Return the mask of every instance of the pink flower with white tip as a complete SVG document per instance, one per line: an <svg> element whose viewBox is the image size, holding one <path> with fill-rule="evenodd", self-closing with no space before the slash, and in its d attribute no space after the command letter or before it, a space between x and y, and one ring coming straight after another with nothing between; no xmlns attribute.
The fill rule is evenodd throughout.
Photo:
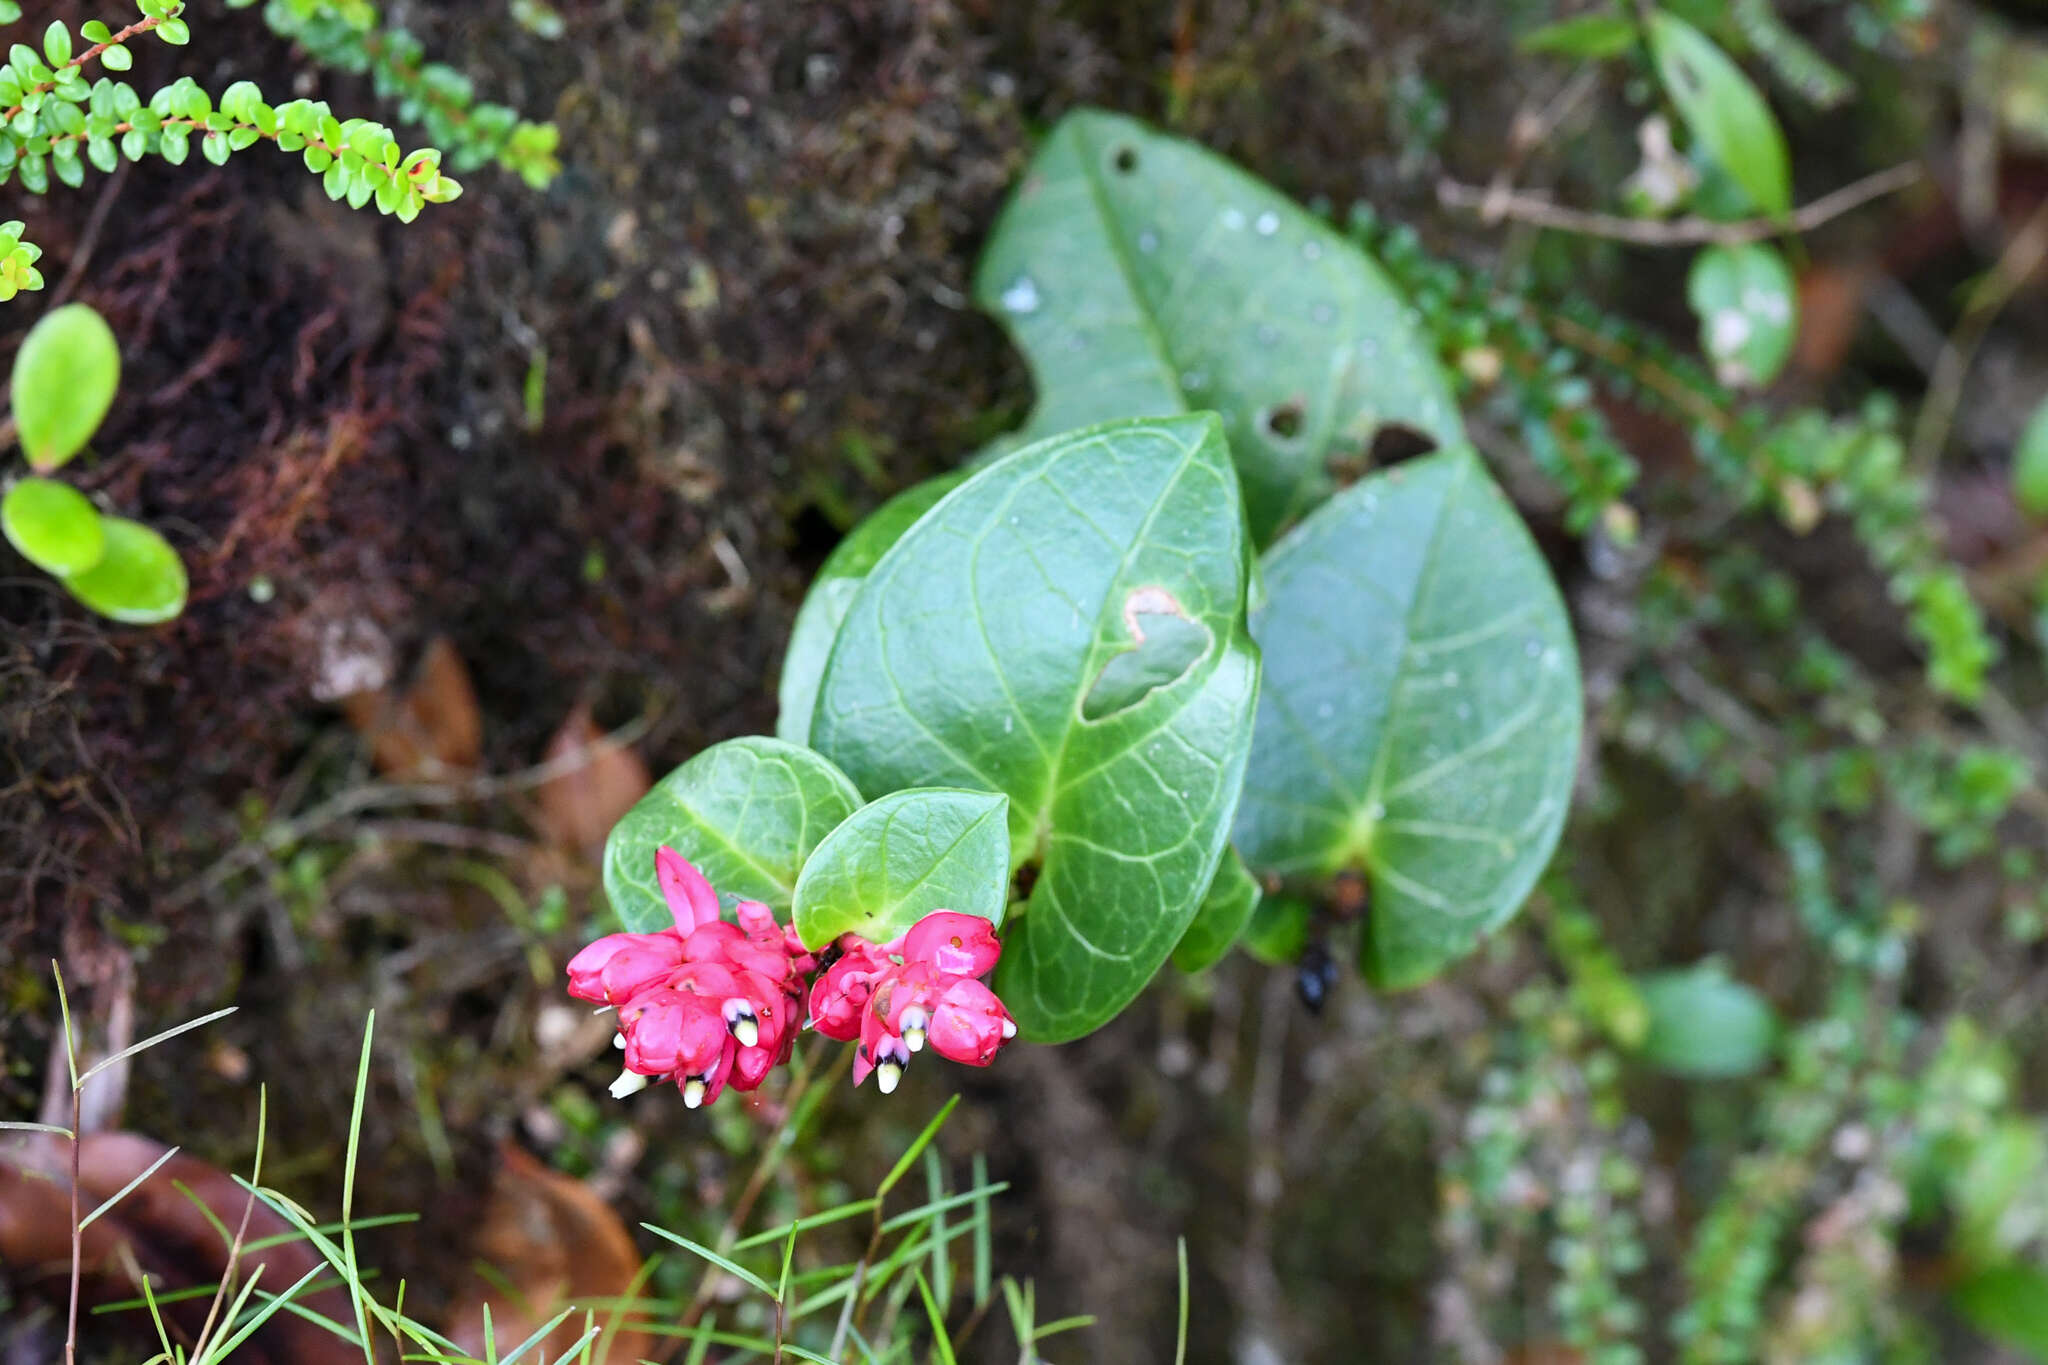
<svg viewBox="0 0 2048 1365"><path fill-rule="evenodd" d="M754 1090L775 1064L788 1059L804 1008L807 974L816 964L792 933L779 925L766 905L743 901L736 907L737 925L721 919L718 895L700 871L665 845L656 854L657 880L676 923L654 934L611 934L584 948L568 965L571 995L619 1010L618 1045L625 1050L625 1071L611 1089L620 1098L644 1088L653 1078L673 1078L691 1109L714 1101L728 1083L738 1090Z"/></svg>
<svg viewBox="0 0 2048 1365"><path fill-rule="evenodd" d="M1016 1035L1016 1024L993 992L976 978L993 969L1002 949L987 919L940 909L924 916L900 940L879 946L850 933L838 941L839 955L814 982L810 996L810 1025L829 1038L860 1041L852 1072L857 1086L872 1072L884 1094L894 1092L911 1055L929 1045L942 1056L974 1066L988 1066L1003 1043Z"/></svg>

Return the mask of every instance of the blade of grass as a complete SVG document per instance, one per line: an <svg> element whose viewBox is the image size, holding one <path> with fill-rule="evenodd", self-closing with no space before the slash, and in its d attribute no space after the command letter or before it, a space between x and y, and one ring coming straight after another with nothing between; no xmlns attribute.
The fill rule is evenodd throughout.
<svg viewBox="0 0 2048 1365"><path fill-rule="evenodd" d="M952 1271L945 1216L949 1198L946 1192L944 1172L935 1150L928 1147L923 1155L934 1236L931 1273L932 1291L941 1304L950 1304L952 1297Z"/></svg>
<svg viewBox="0 0 2048 1365"><path fill-rule="evenodd" d="M74 1130L64 1126L25 1121L0 1121L0 1130L45 1132L69 1138Z"/></svg>
<svg viewBox="0 0 2048 1365"><path fill-rule="evenodd" d="M1093 1315L1077 1315L1056 1320L1035 1329L1033 1338L1034 1342L1059 1334L1091 1326L1097 1321Z"/></svg>
<svg viewBox="0 0 2048 1365"><path fill-rule="evenodd" d="M773 1297L774 1291L765 1280L709 1248L652 1224L642 1223L643 1227L657 1235L673 1242L703 1259L735 1276L764 1294Z"/></svg>
<svg viewBox="0 0 2048 1365"><path fill-rule="evenodd" d="M985 1200L988 1195L1005 1191L1009 1188L1008 1182L999 1182L978 1191L962 1191L907 1210L885 1220L882 1226L884 1233L892 1232L928 1217L935 1217L950 1209ZM964 1223L958 1231L948 1234L947 1240L968 1228ZM939 1219L940 1228L944 1227L943 1219Z"/></svg>
<svg viewBox="0 0 2048 1365"><path fill-rule="evenodd" d="M351 1304L367 1365L377 1365L364 1313L352 1223L354 1185L359 1151L361 1123L367 1089L376 1011L372 1008L367 1015L354 1098L346 1153L341 1214L343 1247Z"/></svg>
<svg viewBox="0 0 2048 1365"><path fill-rule="evenodd" d="M81 1232L157 1171L181 1149L172 1147L159 1156L154 1162L82 1219L76 1226Z"/></svg>
<svg viewBox="0 0 2048 1365"><path fill-rule="evenodd" d="M953 1347L945 1326L943 1314L922 1271L916 1273L916 1286L924 1304L934 1335L934 1346L943 1365L957 1365Z"/></svg>
<svg viewBox="0 0 2048 1365"><path fill-rule="evenodd" d="M977 1306L989 1302L992 1289L992 1236L990 1196L999 1189L1007 1187L1007 1181L1001 1186L992 1187L987 1180L986 1160L984 1154L978 1151L972 1157L973 1192L976 1196L973 1223L973 1257L974 1295Z"/></svg>
<svg viewBox="0 0 2048 1365"><path fill-rule="evenodd" d="M1175 1358L1175 1365L1185 1365L1190 1306L1188 1261L1185 1236L1177 1239L1178 1285L1179 1306Z"/></svg>
<svg viewBox="0 0 2048 1365"><path fill-rule="evenodd" d="M902 1177L918 1159L959 1104L960 1096L956 1094L942 1106L877 1187L876 1196L878 1200L884 1199Z"/></svg>
<svg viewBox="0 0 2048 1365"><path fill-rule="evenodd" d="M876 1200L870 1196L786 1223L749 1236L734 1243L728 1250L735 1252L742 1251L783 1240L798 1222L810 1229L856 1217L874 1210Z"/></svg>
<svg viewBox="0 0 2048 1365"><path fill-rule="evenodd" d="M238 1007L230 1006L170 1028L123 1049L99 1061L78 1077L77 1084L81 1086L99 1072L171 1038L213 1022L235 1012Z"/></svg>

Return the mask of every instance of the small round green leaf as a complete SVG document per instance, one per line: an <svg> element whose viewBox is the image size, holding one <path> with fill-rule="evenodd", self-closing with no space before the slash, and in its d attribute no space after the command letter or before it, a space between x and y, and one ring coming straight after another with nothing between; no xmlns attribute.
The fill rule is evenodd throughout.
<svg viewBox="0 0 2048 1365"><path fill-rule="evenodd" d="M87 570L100 561L107 541L100 514L82 494L64 483L33 477L18 481L0 501L0 526L9 542L29 561L61 579Z"/></svg>
<svg viewBox="0 0 2048 1365"><path fill-rule="evenodd" d="M862 805L857 790L839 769L812 750L767 737L742 737L712 746L671 772L629 811L607 838L603 870L606 893L616 915L629 931L651 932L674 923L655 876L655 853L665 843L696 864L727 900L756 899L787 913L801 867L826 835Z"/></svg>
<svg viewBox="0 0 2048 1365"><path fill-rule="evenodd" d="M1951 1290L1951 1299L1960 1316L1982 1334L2038 1361L2048 1360L2048 1272L2018 1260L1983 1268L1968 1275Z"/></svg>
<svg viewBox="0 0 2048 1365"><path fill-rule="evenodd" d="M1771 1059L1777 1034L1777 1021L1768 1003L1753 989L1729 978L1719 964L1711 961L1689 968L1650 975L1639 983L1650 1023L1640 1051L1644 1059L1662 1070L1692 1078L1723 1078L1750 1075L1762 1070Z"/></svg>
<svg viewBox="0 0 2048 1365"><path fill-rule="evenodd" d="M119 382L120 354L112 331L97 313L84 304L70 304L46 314L29 332L15 358L11 379L12 406L22 447L31 465L42 473L55 469L82 449L107 414Z"/></svg>
<svg viewBox="0 0 2048 1365"><path fill-rule="evenodd" d="M2034 518L2048 518L2048 399L2044 399L2035 409L2022 433L2015 451L2012 474L2014 497L2021 509Z"/></svg>
<svg viewBox="0 0 2048 1365"><path fill-rule="evenodd" d="M849 931L878 944L899 937L929 912L944 909L1001 922L1009 893L1008 797L994 793L944 788L910 788L887 795L855 812L823 839L804 865L794 891L793 923L805 945L816 950Z"/></svg>
<svg viewBox="0 0 2048 1365"><path fill-rule="evenodd" d="M65 580L67 589L82 603L105 617L128 624L156 624L176 618L184 609L188 587L186 571L176 551L154 529L117 516L101 518L105 536L104 553L92 567Z"/></svg>
<svg viewBox="0 0 2048 1365"><path fill-rule="evenodd" d="M1261 889L1235 850L1228 848L1199 910L1171 956L1176 967L1185 972L1199 972L1221 960L1244 932L1261 900Z"/></svg>
<svg viewBox="0 0 2048 1365"><path fill-rule="evenodd" d="M1695 257L1688 279L1688 299L1700 323L1702 348L1713 363L1718 379L1732 387L1761 387L1774 379L1790 355L1797 329L1797 292L1792 274L1778 250L1763 244L1706 247Z"/></svg>
<svg viewBox="0 0 2048 1365"><path fill-rule="evenodd" d="M1704 32L1661 9L1648 18L1650 45L1661 79L1694 141L1716 161L1766 215L1781 216L1790 210L1791 190L1788 150L1783 134L1762 94L1737 65Z"/></svg>
<svg viewBox="0 0 2048 1365"><path fill-rule="evenodd" d="M1315 910L1305 901L1293 895L1264 896L1257 901L1242 931L1241 942L1246 952L1259 962L1274 966L1292 965L1299 961L1309 942Z"/></svg>

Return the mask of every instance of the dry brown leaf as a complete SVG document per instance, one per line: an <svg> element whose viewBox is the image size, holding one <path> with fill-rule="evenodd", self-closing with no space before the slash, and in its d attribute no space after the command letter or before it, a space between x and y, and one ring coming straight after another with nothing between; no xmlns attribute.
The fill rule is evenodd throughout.
<svg viewBox="0 0 2048 1365"><path fill-rule="evenodd" d="M82 1233L81 1303L86 1306L135 1298L146 1275L155 1293L218 1283L226 1267L227 1244L191 1198L197 1198L230 1231L239 1225L249 1195L225 1173L195 1157L176 1154ZM67 1300L70 1256L70 1150L65 1139L39 1133L0 1148L0 1261L18 1281L59 1305ZM151 1167L167 1151L163 1145L134 1133L101 1133L85 1137L79 1155L80 1213L90 1212ZM306 1319L280 1312L236 1352L249 1365L340 1365L362 1361L361 1351ZM260 1287L278 1292L322 1263L316 1252L302 1241L289 1241L242 1255L240 1277L243 1284L261 1267ZM204 1296L164 1306L165 1319L175 1336L189 1344L205 1323L212 1299ZM294 1302L339 1321L348 1313L346 1297L336 1288L297 1297ZM284 1220L259 1202L250 1213L247 1240L254 1241L292 1231ZM81 1338L87 1343L127 1327L146 1332L148 1324L139 1316L121 1322L104 1318L81 1320Z"/></svg>
<svg viewBox="0 0 2048 1365"><path fill-rule="evenodd" d="M1798 283L1798 328L1791 364L1799 373L1815 379L1827 379L1837 373L1845 360L1862 321L1865 298L1873 277L1869 267L1861 264L1816 264L1804 273Z"/></svg>
<svg viewBox="0 0 2048 1365"><path fill-rule="evenodd" d="M340 698L340 705L353 726L369 741L377 769L392 777L405 780L437 780L474 772L483 752L481 713L467 667L447 637L436 637L426 649L412 684L401 697L386 689L362 691Z"/></svg>
<svg viewBox="0 0 2048 1365"><path fill-rule="evenodd" d="M600 854L609 831L649 789L653 780L645 764L633 750L607 740L586 705L577 705L549 743L543 760L547 765L575 763L539 786L537 823L545 835L557 845L595 857Z"/></svg>
<svg viewBox="0 0 2048 1365"><path fill-rule="evenodd" d="M461 1349L478 1354L483 1347L483 1309L488 1304L495 1338L520 1342L568 1304L623 1297L632 1291L643 1262L621 1220L584 1182L551 1170L518 1148L506 1145L493 1181L491 1198L476 1231L471 1255L492 1268L515 1292L510 1293L482 1277L451 1313L447 1334ZM623 1362L652 1354L654 1339L627 1323L593 1347L593 1357ZM584 1331L579 1314L552 1333L544 1350L550 1354L567 1349ZM608 1314L596 1314L601 1326Z"/></svg>

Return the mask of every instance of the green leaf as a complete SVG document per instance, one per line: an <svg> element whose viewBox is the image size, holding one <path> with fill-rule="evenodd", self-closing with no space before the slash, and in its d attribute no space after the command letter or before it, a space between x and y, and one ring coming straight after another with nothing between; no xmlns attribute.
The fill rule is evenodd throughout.
<svg viewBox="0 0 2048 1365"><path fill-rule="evenodd" d="M2044 399L2034 410L2021 435L2015 451L2012 474L2013 490L2016 502L2029 516L2048 519L2048 399Z"/></svg>
<svg viewBox="0 0 2048 1365"><path fill-rule="evenodd" d="M863 578L911 525L966 476L957 472L928 480L899 493L864 519L844 538L820 568L797 615L785 656L778 689L777 736L796 743L807 742L818 685L840 626Z"/></svg>
<svg viewBox="0 0 2048 1365"><path fill-rule="evenodd" d="M106 321L85 304L69 304L46 314L31 330L16 355L11 378L12 407L21 444L30 464L41 473L56 469L82 449L103 420L119 385L120 350Z"/></svg>
<svg viewBox="0 0 2048 1365"><path fill-rule="evenodd" d="M2040 1361L2048 1362L2048 1271L2015 1261L1981 1270L1960 1282L1951 1292L1951 1301L1962 1318L1983 1335Z"/></svg>
<svg viewBox="0 0 2048 1365"><path fill-rule="evenodd" d="M87 498L64 483L32 477L19 480L0 501L0 531L29 562L62 579L91 568L104 554L106 538L100 515Z"/></svg>
<svg viewBox="0 0 2048 1365"><path fill-rule="evenodd" d="M1251 529L1260 545L1330 494L1340 472L1362 465L1382 429L1399 426L1446 445L1460 435L1459 417L1432 349L1407 318L1407 305L1374 264L1342 234L1274 190L1205 150L1120 116L1086 110L1069 115L1049 135L1000 218L976 272L975 298L1004 324L1033 370L1040 399L1022 434L1031 439L1095 421L1208 408L1221 412L1240 473Z"/></svg>
<svg viewBox="0 0 2048 1365"><path fill-rule="evenodd" d="M2007 1118L1999 1121L1972 1145L1967 1162L1951 1177L1956 1215L1955 1247L1965 1260L1981 1264L2012 1257L2034 1236L2034 1212L2026 1200L2029 1192L2040 1188L2043 1169L2048 1166L2048 1139L2039 1122L2031 1118Z"/></svg>
<svg viewBox="0 0 2048 1365"><path fill-rule="evenodd" d="M849 930L877 944L897 938L932 910L947 909L1001 923L1009 892L1008 800L998 793L943 788L910 788L883 796L853 813L822 841L804 864L795 888L792 921L806 947L821 948Z"/></svg>
<svg viewBox="0 0 2048 1365"><path fill-rule="evenodd" d="M1635 44L1638 29L1632 19L1620 13L1604 12L1583 15L1545 25L1527 34L1517 44L1523 52L1597 60L1621 55Z"/></svg>
<svg viewBox="0 0 2048 1365"><path fill-rule="evenodd" d="M1696 255L1688 277L1688 299L1700 323L1702 348L1713 363L1718 379L1732 387L1761 387L1774 379L1790 355L1797 329L1797 290L1791 271L1776 248L1762 244L1706 247Z"/></svg>
<svg viewBox="0 0 2048 1365"><path fill-rule="evenodd" d="M124 45L114 45L106 48L101 55L101 60L108 69L115 72L124 72L132 69L133 59L128 48Z"/></svg>
<svg viewBox="0 0 2048 1365"><path fill-rule="evenodd" d="M1187 929L1214 874L1242 776L1259 665L1243 624L1247 569L1243 516L1219 420L1206 415L1100 425L1030 446L987 466L945 496L884 554L853 598L819 687L811 740L870 794L935 783L1003 792L1009 797L1010 865L1036 869L1027 902L1011 912L995 986L1028 1036L1050 1042L1081 1036L1111 1018L1145 985ZM1130 697L1123 709L1083 715L1083 701L1112 661L1141 647L1145 616L1176 616L1205 630L1208 648L1181 673Z"/></svg>
<svg viewBox="0 0 2048 1365"><path fill-rule="evenodd" d="M70 62L73 54L73 41L69 29L62 21L52 21L47 27L44 37L44 54L52 68L61 68Z"/></svg>
<svg viewBox="0 0 2048 1365"><path fill-rule="evenodd" d="M1205 970L1222 959L1244 931L1259 904L1262 891L1235 850L1228 847L1196 915L1171 956L1175 966L1186 973Z"/></svg>
<svg viewBox="0 0 2048 1365"><path fill-rule="evenodd" d="M1247 953L1260 962L1275 966L1296 964L1308 945L1314 912L1306 901L1296 896L1273 895L1261 897L1242 931L1241 942Z"/></svg>
<svg viewBox="0 0 2048 1365"><path fill-rule="evenodd" d="M1721 1078L1751 1075L1769 1065L1778 1031L1775 1017L1768 1003L1752 988L1728 978L1720 964L1712 960L1691 967L1647 976L1639 982L1650 1023L1640 1051L1646 1061L1670 1073L1693 1078Z"/></svg>
<svg viewBox="0 0 2048 1365"><path fill-rule="evenodd" d="M103 517L104 553L92 567L63 581L74 598L101 615L126 624L156 624L176 618L185 606L188 588L186 571L176 551L155 530L136 522L118 517Z"/></svg>
<svg viewBox="0 0 2048 1365"><path fill-rule="evenodd" d="M1730 58L1705 34L1669 13L1658 11L1649 18L1649 41L1661 79L1696 143L1705 150L1766 214L1776 217L1788 214L1791 204L1789 157L1783 133L1759 90Z"/></svg>
<svg viewBox="0 0 2048 1365"><path fill-rule="evenodd" d="M655 851L669 844L698 867L727 900L758 899L786 915L803 863L829 832L860 807L860 797L845 774L812 750L767 737L742 737L711 746L668 774L620 820L607 839L603 871L606 894L616 915L629 930L649 933L674 923L655 876Z"/></svg>
<svg viewBox="0 0 2048 1365"><path fill-rule="evenodd" d="M1255 739L1234 841L1255 874L1321 880L1350 868L1371 877L1371 915L1361 951L1367 977L1383 987L1407 986L1427 979L1514 915L1549 859L1567 813L1579 747L1581 699L1571 626L1544 560L1510 504L1468 449L1412 461L1361 482L1322 507L1269 553L1264 560L1265 601L1252 620L1267 663Z"/></svg>

